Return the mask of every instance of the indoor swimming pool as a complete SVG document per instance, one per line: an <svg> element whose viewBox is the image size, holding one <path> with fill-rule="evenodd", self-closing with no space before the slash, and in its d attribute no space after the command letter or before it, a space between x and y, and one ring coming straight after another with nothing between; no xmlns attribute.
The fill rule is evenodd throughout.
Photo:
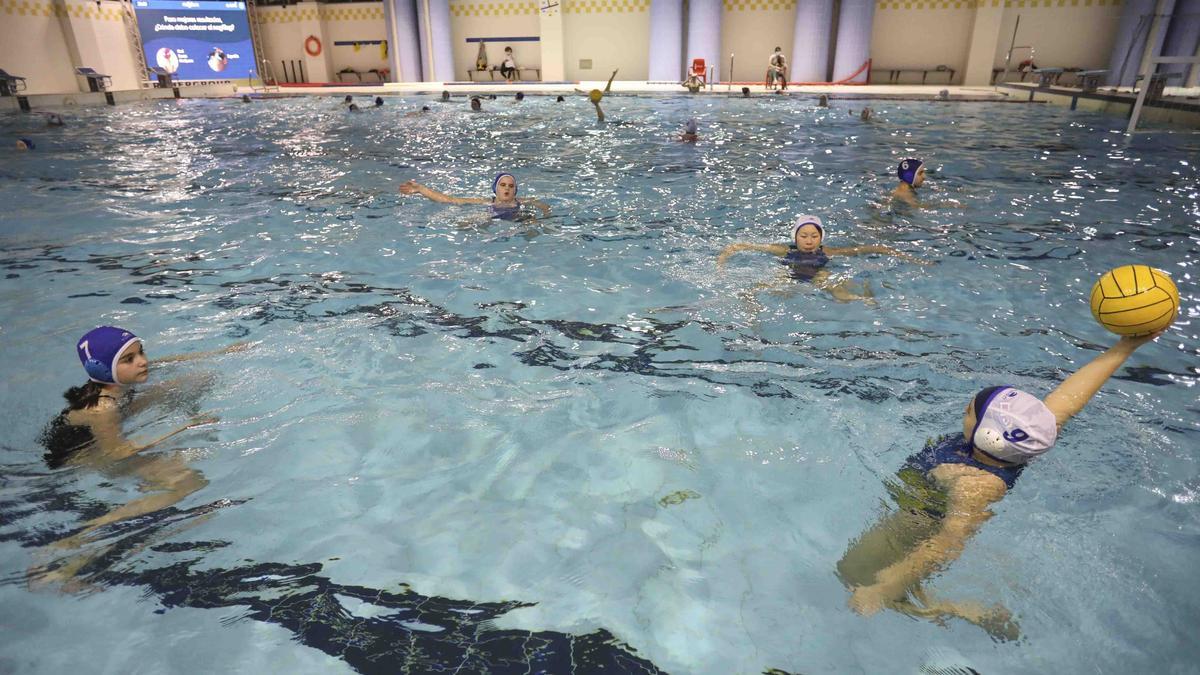
<svg viewBox="0 0 1200 675"><path fill-rule="evenodd" d="M338 98L167 101L64 111L67 127L47 130L36 115L0 116L0 138L33 137L36 151L0 150L0 336L5 422L0 455L0 672L446 672L897 673L1196 672L1200 511L1199 337L1200 136L1164 133L1127 139L1120 119L1041 105L837 100L823 109L811 97L606 97L601 125L584 97L484 100L482 113L415 95L349 114ZM1020 637L998 636L962 620L922 621L891 611L860 617L835 569L848 546L893 506L887 484L926 439L957 430L974 393L1004 383L1041 395L1117 339L1092 320L1087 295L1102 272L1135 261L1168 271L1182 295L1181 315L1165 335L1138 351L1015 486L957 560L928 584L940 596L1006 606ZM217 417L145 451L202 482L178 503L99 528L79 546L54 545L88 520L142 496L134 457L105 468L48 468L37 438L84 376L72 351L79 336L101 324L126 327L143 338L152 382L180 381L180 391L126 420L127 436L150 440L202 416ZM833 258L829 270L873 298L841 303L823 289L784 277L772 255L743 253L718 270L716 256L730 242L784 243L798 214L821 216L828 246L887 245L929 265L884 255ZM410 179L451 195L487 198L500 171L515 175L519 195L546 203L549 217L491 220L486 205L447 205L398 191ZM897 162L908 156L926 160L925 209L890 202ZM153 358L241 343L249 349L155 367ZM699 143L678 142L687 119L698 120ZM876 111L870 123L853 115L866 103Z"/></svg>

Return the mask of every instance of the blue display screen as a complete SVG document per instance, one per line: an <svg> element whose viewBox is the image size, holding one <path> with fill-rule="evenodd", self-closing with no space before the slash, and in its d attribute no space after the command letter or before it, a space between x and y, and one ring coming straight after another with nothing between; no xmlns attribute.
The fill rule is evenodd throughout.
<svg viewBox="0 0 1200 675"><path fill-rule="evenodd" d="M253 51L245 2L227 2L207 0L134 0L134 6L148 66L162 68L180 80L247 79L255 68Z"/></svg>

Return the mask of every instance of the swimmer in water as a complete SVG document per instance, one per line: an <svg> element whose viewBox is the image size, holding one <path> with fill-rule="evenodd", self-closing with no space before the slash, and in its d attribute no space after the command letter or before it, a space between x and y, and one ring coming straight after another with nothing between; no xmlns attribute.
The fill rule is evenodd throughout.
<svg viewBox="0 0 1200 675"><path fill-rule="evenodd" d="M1125 337L1071 375L1043 399L1009 386L988 387L977 393L962 412L962 431L926 441L924 448L908 458L895 479L885 485L898 507L854 541L837 565L837 575L852 593L848 604L858 613L869 616L885 608L939 623L954 616L980 626L999 639L1018 639L1018 628L1003 605L988 607L972 602L950 602L937 599L922 584L962 555L968 540L994 515L990 508L1007 495L1030 461L1051 449L1065 423L1076 415L1135 351L1162 333L1140 337ZM895 428L902 435L914 435L901 427Z"/></svg>
<svg viewBox="0 0 1200 675"><path fill-rule="evenodd" d="M39 441L47 451L43 458L50 469L73 466L90 468L108 474L128 474L138 477L147 495L83 523L82 530L54 544L54 548L76 548L86 542L87 535L101 526L166 508L206 485L205 479L179 456L139 454L188 429L217 421L211 416L196 415L187 423L152 440L136 442L124 436L122 425L125 419L177 395L185 380L178 378L138 390L134 387L146 383L151 373L151 364L143 349L142 340L127 330L103 325L90 331L77 342L77 354L89 380L81 386L70 388L64 395L69 405L43 429ZM183 362L246 350L252 344L242 342L216 351L188 354L158 359L153 365Z"/></svg>
<svg viewBox="0 0 1200 675"><path fill-rule="evenodd" d="M351 103L348 108L349 113L350 112L359 112L360 110L357 104Z"/></svg>
<svg viewBox="0 0 1200 675"><path fill-rule="evenodd" d="M539 209L544 217L550 216L550 207L537 199L517 199L517 182L512 174L504 172L497 175L493 181L492 188L494 196L490 199L482 198L456 197L439 192L411 180L401 185L398 190L404 195L419 194L435 202L450 204L488 204L491 218L512 221L528 219L529 215L523 214L523 207L527 205Z"/></svg>
<svg viewBox="0 0 1200 675"><path fill-rule="evenodd" d="M59 114L55 113L49 113L47 116L47 126L52 127L65 127L65 122Z"/></svg>
<svg viewBox="0 0 1200 675"><path fill-rule="evenodd" d="M853 289L848 282L833 280L828 270L824 269L832 256L849 256L869 254L879 254L888 255L919 264L932 264L886 246L875 245L844 247L823 247L824 225L818 216L803 215L797 218L792 229L792 242L788 244L760 244L739 242L728 245L719 254L717 260L718 269L722 269L730 256L742 251L756 251L769 253L783 258L782 263L787 265L790 279L812 282L816 287L827 290L837 301L872 300L873 296L869 288L864 284L861 290ZM777 287L776 283L762 284L759 289Z"/></svg>
<svg viewBox="0 0 1200 675"><path fill-rule="evenodd" d="M479 97L471 97L470 102L470 107L471 111L476 112L482 112L482 106L481 101Z"/></svg>
<svg viewBox="0 0 1200 675"><path fill-rule="evenodd" d="M859 117L861 121L866 122L871 121L873 114L873 110L869 107L864 107L860 112Z"/></svg>
<svg viewBox="0 0 1200 675"><path fill-rule="evenodd" d="M560 103L565 102L565 97L561 95L557 95L556 102Z"/></svg>
<svg viewBox="0 0 1200 675"><path fill-rule="evenodd" d="M346 95L343 100L343 105L348 105L352 103L353 99L352 95Z"/></svg>
<svg viewBox="0 0 1200 675"><path fill-rule="evenodd" d="M901 161L896 172L900 182L891 194L893 200L899 200L912 206L920 207L916 190L924 184L925 178L925 171L923 159L908 158Z"/></svg>
<svg viewBox="0 0 1200 675"><path fill-rule="evenodd" d="M431 111L431 108L428 106L424 106L418 111L411 111L404 114L404 117L408 118L411 117L419 117Z"/></svg>
<svg viewBox="0 0 1200 675"><path fill-rule="evenodd" d="M444 103L449 102L451 98L450 92L447 90L443 90L440 100Z"/></svg>
<svg viewBox="0 0 1200 675"><path fill-rule="evenodd" d="M687 88L689 92L695 94L699 92L704 85L702 80L694 73L689 73L686 79L681 83L683 87Z"/></svg>
<svg viewBox="0 0 1200 675"><path fill-rule="evenodd" d="M699 140L698 133L698 124L694 118L688 120L685 126L685 130L678 139L683 142L696 142Z"/></svg>
<svg viewBox="0 0 1200 675"><path fill-rule="evenodd" d="M384 105L384 101L381 96L377 96L374 100L374 107L381 107Z"/></svg>
<svg viewBox="0 0 1200 675"><path fill-rule="evenodd" d="M32 140L27 138L21 138L16 141L15 146L17 150L22 151L35 149L36 146Z"/></svg>
<svg viewBox="0 0 1200 675"><path fill-rule="evenodd" d="M515 101L517 102L521 102L524 100L525 96L522 92L517 92L514 97Z"/></svg>
<svg viewBox="0 0 1200 675"><path fill-rule="evenodd" d="M742 96L744 98L750 98L751 94L750 88L744 85L741 90Z"/></svg>
<svg viewBox="0 0 1200 675"><path fill-rule="evenodd" d="M829 107L829 97L825 94L821 94L818 99L817 106L820 107Z"/></svg>
<svg viewBox="0 0 1200 675"><path fill-rule="evenodd" d="M954 200L934 201L919 199L917 191L925 182L925 164L923 160L908 158L901 161L897 169L897 175L900 182L891 194L892 202L900 201L910 206L920 208L963 208L962 204Z"/></svg>

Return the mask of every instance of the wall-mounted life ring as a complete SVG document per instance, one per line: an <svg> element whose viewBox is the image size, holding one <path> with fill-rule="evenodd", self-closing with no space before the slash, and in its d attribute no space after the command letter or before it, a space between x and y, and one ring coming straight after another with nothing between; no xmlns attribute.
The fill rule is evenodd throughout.
<svg viewBox="0 0 1200 675"><path fill-rule="evenodd" d="M305 51L309 56L315 57L320 55L322 51L322 44L319 38L313 35L311 35L306 38L304 45Z"/></svg>

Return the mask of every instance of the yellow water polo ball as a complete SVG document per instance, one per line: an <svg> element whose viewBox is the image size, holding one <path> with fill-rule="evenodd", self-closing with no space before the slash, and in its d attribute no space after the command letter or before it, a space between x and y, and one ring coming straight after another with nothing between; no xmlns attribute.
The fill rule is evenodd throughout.
<svg viewBox="0 0 1200 675"><path fill-rule="evenodd" d="M1163 272L1145 265L1126 265L1107 272L1097 281L1092 290L1090 302L1092 314L1099 323L1108 330L1121 336L1140 336L1163 330L1173 322L1179 307L1179 294L1172 280Z"/></svg>
<svg viewBox="0 0 1200 675"><path fill-rule="evenodd" d="M602 99L603 95L602 91L598 89L594 89L589 92L589 99L594 103L598 103Z"/></svg>

